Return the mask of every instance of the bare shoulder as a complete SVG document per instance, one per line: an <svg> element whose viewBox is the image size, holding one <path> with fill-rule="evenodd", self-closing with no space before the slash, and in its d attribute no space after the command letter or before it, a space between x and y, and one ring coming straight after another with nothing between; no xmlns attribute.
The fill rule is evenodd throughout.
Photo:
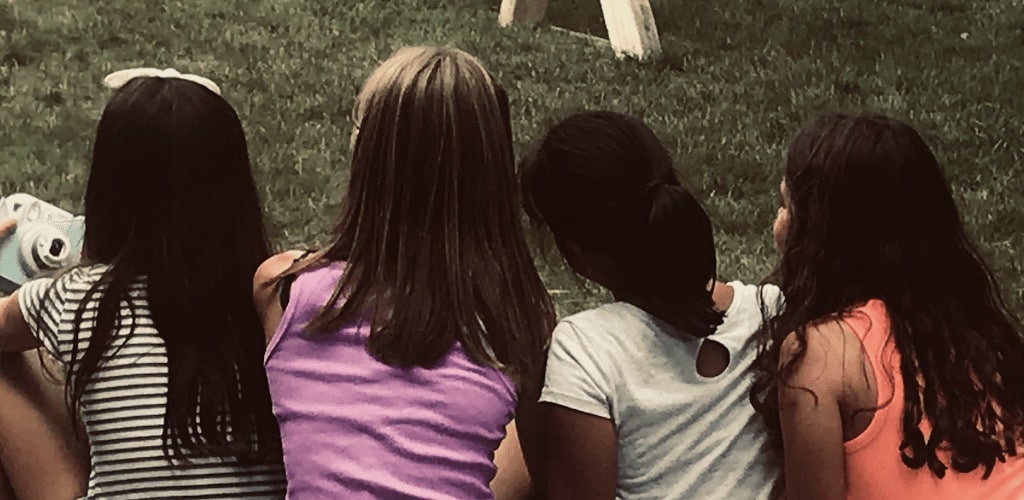
<svg viewBox="0 0 1024 500"><path fill-rule="evenodd" d="M803 343L806 347L805 357L814 356L825 362L831 355L841 354L842 348L849 340L852 334L846 331L839 319L831 319L808 325L805 330L806 334ZM789 333L783 341L780 351L780 361L788 361L798 352L801 342L796 331Z"/></svg>
<svg viewBox="0 0 1024 500"><path fill-rule="evenodd" d="M291 250L274 255L263 262L257 269L253 278L253 301L264 328L265 341L269 342L279 323L283 314L282 306L278 300L278 278L294 264L305 252L297 250Z"/></svg>
<svg viewBox="0 0 1024 500"><path fill-rule="evenodd" d="M276 303L275 298L277 294L277 286L279 276L293 265L297 259L301 258L304 252L299 250L290 250L272 256L263 262L257 269L253 278L253 297L259 310L263 311L271 304Z"/></svg>
<svg viewBox="0 0 1024 500"><path fill-rule="evenodd" d="M839 319L829 319L806 326L804 338L800 339L796 332L790 332L783 341L779 351L779 362L780 366L796 363L792 368L789 385L813 388L817 392L822 391L827 394L840 395L843 385L844 368L848 365L850 355L860 351L856 336L848 332Z"/></svg>
<svg viewBox="0 0 1024 500"><path fill-rule="evenodd" d="M302 256L304 252L300 250L289 250L284 252L271 256L258 267L254 277L254 288L264 288L273 284L278 276L292 266L294 262Z"/></svg>

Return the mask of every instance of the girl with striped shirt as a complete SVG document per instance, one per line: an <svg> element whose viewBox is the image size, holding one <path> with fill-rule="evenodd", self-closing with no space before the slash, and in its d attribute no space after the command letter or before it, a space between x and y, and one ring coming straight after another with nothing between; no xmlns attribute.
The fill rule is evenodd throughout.
<svg viewBox="0 0 1024 500"><path fill-rule="evenodd" d="M252 176L245 137L239 118L211 80L168 70L129 70L108 76L107 85L118 88L100 118L85 197L86 228L82 264L55 277L31 281L0 302L0 342L5 351L19 351L42 347L62 363L71 415L83 424L90 448L90 470L86 498L281 498L285 491L279 437L261 361L263 342L260 323L251 299L251 276L269 253L258 195Z"/></svg>

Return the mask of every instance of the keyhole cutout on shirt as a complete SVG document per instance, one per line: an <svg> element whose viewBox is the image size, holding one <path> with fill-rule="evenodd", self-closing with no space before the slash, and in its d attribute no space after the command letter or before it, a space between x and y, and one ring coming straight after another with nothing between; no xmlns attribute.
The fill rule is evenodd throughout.
<svg viewBox="0 0 1024 500"><path fill-rule="evenodd" d="M715 377L723 373L728 366L730 361L730 355L728 349L722 344L716 341L709 339L704 339L699 349L696 362L696 368L699 375L709 378Z"/></svg>

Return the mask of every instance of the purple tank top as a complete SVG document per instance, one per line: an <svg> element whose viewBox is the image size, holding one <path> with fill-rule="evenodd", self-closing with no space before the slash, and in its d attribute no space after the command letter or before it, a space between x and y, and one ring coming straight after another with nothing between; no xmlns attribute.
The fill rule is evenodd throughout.
<svg viewBox="0 0 1024 500"><path fill-rule="evenodd" d="M288 306L265 354L265 364L274 411L280 426L289 499L362 498L494 498L488 485L496 472L492 457L514 415L517 397L510 379L498 370L472 362L457 343L436 368L395 368L377 361L365 351L368 324L348 325L330 334L304 335L302 329L325 303L342 275L342 263L300 273L292 285Z"/></svg>

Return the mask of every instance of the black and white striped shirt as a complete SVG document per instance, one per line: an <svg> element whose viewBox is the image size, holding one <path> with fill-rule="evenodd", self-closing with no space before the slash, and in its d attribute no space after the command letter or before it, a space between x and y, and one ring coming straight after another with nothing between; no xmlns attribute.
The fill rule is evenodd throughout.
<svg viewBox="0 0 1024 500"><path fill-rule="evenodd" d="M213 459L193 459L187 464L169 462L162 450L162 432L167 401L168 366L165 345L154 326L145 296L144 284L141 280L134 284L130 292L135 320L134 332L128 336L128 329L117 330L96 374L85 390L82 402L82 417L91 450L91 470L87 498L153 499L158 498L283 498L285 489L284 475L280 463L251 466L242 466ZM67 363L71 354L75 314L90 287L99 280L107 266L96 265L73 270L55 279L44 278L27 283L17 291L21 311L33 333L48 351L63 363ZM94 297L84 314L79 336L78 357L84 351L94 323L98 299ZM123 318L129 314L129 303L121 304Z"/></svg>

